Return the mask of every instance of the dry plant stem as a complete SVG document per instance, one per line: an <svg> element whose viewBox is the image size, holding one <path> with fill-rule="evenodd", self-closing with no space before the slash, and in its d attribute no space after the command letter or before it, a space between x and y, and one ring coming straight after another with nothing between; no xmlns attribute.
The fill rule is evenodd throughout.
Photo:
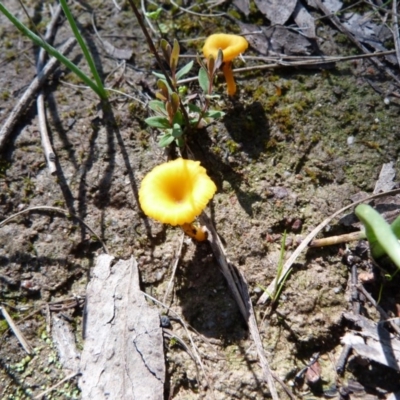
<svg viewBox="0 0 400 400"><path fill-rule="evenodd" d="M175 262L174 263L170 280L167 287L163 300L163 303L166 304L167 300L172 289L176 272L179 262L182 252L183 244L185 236L184 232L181 237L180 243Z"/></svg>
<svg viewBox="0 0 400 400"><path fill-rule="evenodd" d="M369 54L368 49L357 40L341 23L339 19L336 15L330 15L329 17L333 24L353 42L363 53ZM383 64L379 59L372 55L371 60L376 66L385 71L387 75L391 77L396 83L400 85L400 81L398 77ZM322 2L321 0L315 0L316 5L327 15L330 14L328 9Z"/></svg>
<svg viewBox="0 0 400 400"><path fill-rule="evenodd" d="M377 310L385 320L388 320L385 322L388 322L394 331L399 335L400 335L400 328L396 323L391 320L389 316L382 308L379 304L377 304L375 300L370 294L364 287L362 284L357 284L356 287L367 299Z"/></svg>
<svg viewBox="0 0 400 400"><path fill-rule="evenodd" d="M20 118L25 111L28 105L36 93L56 67L58 62L54 57L52 57L38 76L35 77L25 92L9 115L9 116L1 128L0 133L0 151L4 146L6 141ZM76 42L75 38L69 38L58 52L64 55L71 50L73 46Z"/></svg>
<svg viewBox="0 0 400 400"><path fill-rule="evenodd" d="M394 41L396 53L397 61L400 67L400 46L399 29L398 25L397 6L397 0L393 0L392 7L393 17L392 15L393 20L392 24L393 28L392 27L393 33Z"/></svg>
<svg viewBox="0 0 400 400"><path fill-rule="evenodd" d="M96 236L99 241L102 245L106 253L109 254L109 252L105 244L102 240L100 236L87 224L81 218L65 209L57 207L45 206L37 206L35 207L31 207L12 215L4 220L0 222L0 228L5 225L12 220L19 216L32 211L49 211L56 212L62 214L66 216L70 216L76 219L81 223L95 236Z"/></svg>
<svg viewBox="0 0 400 400"><path fill-rule="evenodd" d="M42 145L44 150L47 163L49 169L51 174L54 175L57 171L55 160L55 155L52 148L48 133L46 122L46 117L44 103L44 95L41 90L37 98L37 105L39 128L41 136Z"/></svg>
<svg viewBox="0 0 400 400"><path fill-rule="evenodd" d="M40 131L42 144L44 151L47 163L51 174L55 174L57 170L55 160L55 156L54 152L52 148L47 129L45 109L44 104L44 96L42 90L40 90L37 99L37 105L39 128ZM58 19L59 19L61 12L61 8L60 3L53 13L51 21L47 27L46 32L44 39L45 41L50 42L56 28ZM45 62L47 52L42 48L40 48L38 59L36 67L38 77L40 75L43 69Z"/></svg>
<svg viewBox="0 0 400 400"><path fill-rule="evenodd" d="M400 189L390 191L381 193L360 200L340 209L322 222L318 226L312 230L292 254L283 267L281 274L281 277L285 277L287 273L293 264L304 249L306 249L315 236L336 217L345 211L361 203L369 201L374 199L397 194L400 193ZM267 301L269 297L269 293L274 293L275 289L280 282L282 278L278 280L275 278L271 283L263 294L257 302L257 304L263 304Z"/></svg>
<svg viewBox="0 0 400 400"><path fill-rule="evenodd" d="M347 234L318 239L314 239L309 245L309 247L321 247L339 244L342 243L346 243L358 240L365 239L365 232L363 231L357 231L359 232L354 232Z"/></svg>
<svg viewBox="0 0 400 400"><path fill-rule="evenodd" d="M270 369L263 347L259 331L257 325L252 304L248 292L248 287L243 275L237 270L231 266L228 260L222 243L209 217L203 212L200 217L201 223L206 226L209 231L209 242L215 256L221 268L223 274L245 320L247 324L256 347L261 366L273 400L279 400L274 380L274 377Z"/></svg>
<svg viewBox="0 0 400 400"><path fill-rule="evenodd" d="M42 392L33 398L36 400L42 399L43 395L44 396L58 387L68 380L72 379L78 375L79 375L79 372L73 372L54 385L52 386L48 389Z"/></svg>
<svg viewBox="0 0 400 400"><path fill-rule="evenodd" d="M32 354L32 349L17 326L13 321L11 317L8 313L4 306L0 308L4 318L7 322L9 326L17 338L28 355Z"/></svg>

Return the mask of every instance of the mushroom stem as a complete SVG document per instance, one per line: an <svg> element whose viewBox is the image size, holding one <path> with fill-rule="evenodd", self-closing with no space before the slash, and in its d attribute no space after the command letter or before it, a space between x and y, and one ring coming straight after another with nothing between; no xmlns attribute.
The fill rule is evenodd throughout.
<svg viewBox="0 0 400 400"><path fill-rule="evenodd" d="M204 227L198 227L194 225L191 223L186 223L182 225L181 226L182 230L189 236L194 239L198 241L205 241L207 238L207 232L202 228Z"/></svg>
<svg viewBox="0 0 400 400"><path fill-rule="evenodd" d="M227 91L229 96L233 96L236 92L236 86L233 75L232 66L231 62L225 62L223 65L222 69L226 80L227 86Z"/></svg>

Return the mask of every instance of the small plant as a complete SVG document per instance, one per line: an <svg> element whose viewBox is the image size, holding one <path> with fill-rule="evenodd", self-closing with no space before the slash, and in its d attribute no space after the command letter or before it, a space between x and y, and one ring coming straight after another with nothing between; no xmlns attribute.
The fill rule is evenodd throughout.
<svg viewBox="0 0 400 400"><path fill-rule="evenodd" d="M224 114L222 111L210 109L212 99L219 99L218 95L213 94L213 83L215 74L222 63L222 52L220 51L216 60L211 56L207 59L205 64L199 57L197 61L200 65L198 80L202 93L188 94L187 87L181 84L180 80L191 71L194 63L191 61L178 70L178 65L180 50L179 42L175 39L172 47L166 40L162 39L160 45L162 52L163 58L169 67L170 71L168 77L163 74L152 72L158 78L157 85L159 90L156 95L157 99L149 102L149 108L156 114L144 120L149 126L160 129L162 133L159 140L159 147L165 147L175 141L181 148L184 144L184 134L191 129L198 129L211 122L215 119L221 118Z"/></svg>
<svg viewBox="0 0 400 400"><path fill-rule="evenodd" d="M371 254L374 259L378 259L384 255L388 255L395 265L400 269L400 244L397 239L400 238L400 215L390 226L385 220L377 211L370 206L365 204L360 204L355 208L355 213L365 227L365 234L370 246Z"/></svg>
<svg viewBox="0 0 400 400"><path fill-rule="evenodd" d="M269 298L271 298L272 303L276 303L278 299L283 288L284 284L288 277L292 269L290 269L283 275L284 260L285 256L286 235L286 231L284 231L281 242L281 246L280 255L278 262L277 268L277 272L275 280L276 283L273 292L270 294L266 288L260 285L258 285L262 290L268 294Z"/></svg>

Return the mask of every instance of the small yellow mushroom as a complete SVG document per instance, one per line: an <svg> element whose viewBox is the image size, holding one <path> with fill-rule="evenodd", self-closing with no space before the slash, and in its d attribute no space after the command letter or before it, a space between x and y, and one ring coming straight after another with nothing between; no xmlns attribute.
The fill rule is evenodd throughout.
<svg viewBox="0 0 400 400"><path fill-rule="evenodd" d="M207 174L205 169L200 166L200 162L180 158L157 166L147 174L141 183L139 194L139 202L144 213L148 216L160 222L170 224L174 226L180 225L186 234L195 239L201 241L207 238L206 232L201 228L192 225L193 221L202 211L214 195L216 191L216 186Z"/></svg>
<svg viewBox="0 0 400 400"><path fill-rule="evenodd" d="M223 53L223 64L222 68L227 84L227 91L230 97L236 93L236 86L233 75L232 68L232 60L245 51L248 47L248 41L243 37L238 35L217 33L219 34L210 35L207 39L203 47L203 54L207 59L211 54L215 60L218 54L218 50L221 49Z"/></svg>

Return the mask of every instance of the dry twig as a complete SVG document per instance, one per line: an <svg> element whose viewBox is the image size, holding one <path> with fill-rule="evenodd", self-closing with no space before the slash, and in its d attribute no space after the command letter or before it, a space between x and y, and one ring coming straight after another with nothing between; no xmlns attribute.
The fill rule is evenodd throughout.
<svg viewBox="0 0 400 400"><path fill-rule="evenodd" d="M55 156L54 152L52 148L47 129L45 109L44 104L44 95L41 89L38 94L37 101L37 105L39 128L41 134L41 138L42 144L44 150L47 163L51 174L55 174L57 169L56 170ZM61 6L59 3L57 7L53 13L52 18L49 24L46 29L44 40L49 43L54 35L55 30L57 26L57 22L60 16L61 12ZM42 72L44 66L47 53L42 47L39 52L38 60L36 65L37 75L39 76Z"/></svg>

